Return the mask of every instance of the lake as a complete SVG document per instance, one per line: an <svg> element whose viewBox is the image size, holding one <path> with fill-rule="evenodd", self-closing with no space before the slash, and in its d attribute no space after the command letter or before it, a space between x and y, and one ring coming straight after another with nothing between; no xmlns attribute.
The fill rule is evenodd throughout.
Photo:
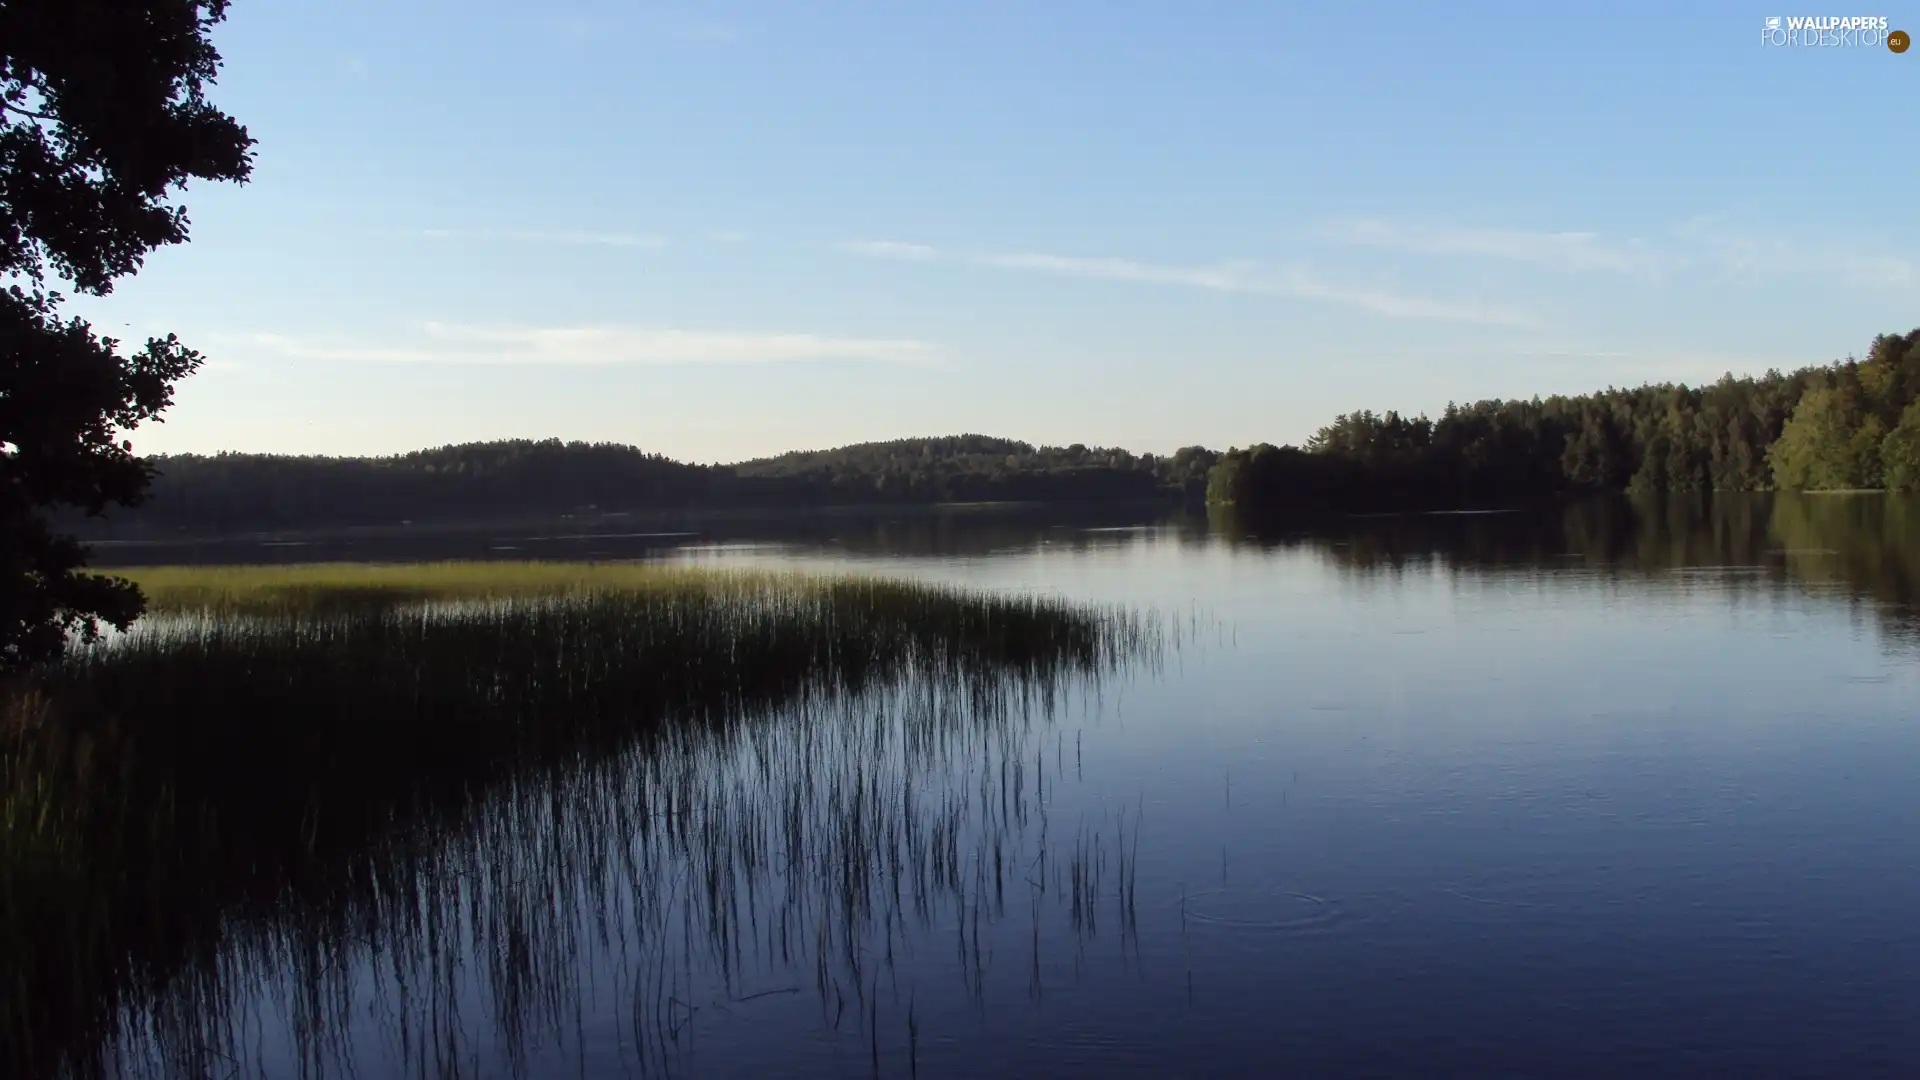
<svg viewBox="0 0 1920 1080"><path fill-rule="evenodd" d="M221 975L171 1006L219 1016L221 1070L243 1076L1277 1076L1919 1076L1920 750L1920 506L1878 496L1586 505L1548 512L1359 519L1266 533L1228 519L1171 522L964 515L651 536L533 534L370 542L337 540L101 549L108 564L424 557L616 559L878 575L1126 610L1155 625L1111 664L1047 682L935 683L918 670L768 708L756 727L688 733L492 790L481 810L420 854L407 887L334 924L258 910L227 920L201 964ZM113 1062L126 1074L173 1068L124 1016Z"/></svg>

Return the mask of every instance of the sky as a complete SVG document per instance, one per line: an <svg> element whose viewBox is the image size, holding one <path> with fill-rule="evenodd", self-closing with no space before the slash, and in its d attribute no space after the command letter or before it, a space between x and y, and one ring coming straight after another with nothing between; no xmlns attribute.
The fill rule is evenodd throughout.
<svg viewBox="0 0 1920 1080"><path fill-rule="evenodd" d="M214 39L227 61L213 97L260 140L252 182L189 188L192 242L158 252L111 296L71 307L123 339L173 331L208 357L163 423L134 433L137 451L378 454L495 437L614 441L703 463L877 439L966 432L1152 451L1302 440L1337 413L1364 408L1433 413L1448 403L1783 369L1863 354L1875 334L1920 326L1919 50L1763 45L1766 16L1868 14L1920 33L1916 7L1817 11L1744 4L1112 3L1083 0L651 4L622 0L236 0Z"/></svg>

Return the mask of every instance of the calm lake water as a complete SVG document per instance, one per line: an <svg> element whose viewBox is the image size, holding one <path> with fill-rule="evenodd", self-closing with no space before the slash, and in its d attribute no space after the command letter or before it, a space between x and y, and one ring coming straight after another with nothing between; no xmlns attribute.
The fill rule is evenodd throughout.
<svg viewBox="0 0 1920 1080"><path fill-rule="evenodd" d="M412 958L332 940L351 976L322 1030L296 1030L301 990L264 967L246 984L240 1075L353 1074L359 1076L1278 1076L1920 1076L1920 693L1920 511L1886 499L1832 498L1367 520L1263 538L1230 521L1154 524L970 517L818 522L797 538L737 528L687 536L486 535L426 549L226 545L194 557L231 560L410 556L625 557L869 572L1049 594L1155 612L1170 631L1164 653L1047 701L937 702L910 684L807 707L749 739L689 740L672 762L619 761L568 789L581 806L507 806L484 843L519 890L513 903L456 886L421 896L439 943ZM711 799L683 810L707 848L623 827L664 769ZM1008 722L915 725L910 716L977 706ZM786 865L756 842L805 830L805 866ZM106 549L107 561L180 561L182 550Z"/></svg>

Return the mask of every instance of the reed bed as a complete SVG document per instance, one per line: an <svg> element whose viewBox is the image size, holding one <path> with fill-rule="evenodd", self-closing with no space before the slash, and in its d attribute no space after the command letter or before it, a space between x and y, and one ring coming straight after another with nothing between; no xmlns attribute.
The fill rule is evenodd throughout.
<svg viewBox="0 0 1920 1080"><path fill-rule="evenodd" d="M791 593L856 579L747 570L718 571L648 562L568 562L500 560L415 563L321 563L285 565L140 567L115 572L141 585L154 611L301 613L408 601L510 599L547 599L596 595L753 593L771 590Z"/></svg>
<svg viewBox="0 0 1920 1080"><path fill-rule="evenodd" d="M552 1031L584 956L609 957L635 1005L634 1044L665 1049L698 1012L698 993L737 997L749 969L806 958L821 1000L877 1007L869 937L881 927L888 965L909 914L923 922L958 910L961 929L1004 908L1011 863L1027 859L1020 886L1071 895L1075 926L1090 915L1109 856L1082 836L1049 866L1043 825L1036 859L1017 841L1046 804L1042 755L1029 756L1032 724L1113 671L1156 654L1161 640L1151 620L1053 601L865 579L544 564L428 565L141 571L155 615L14 689L0 739L0 1066L9 1075L223 1075L239 1066L247 1014L266 993L294 1020L299 1073L327 1076L351 1065L350 1004L370 984L400 998L400 1052L418 1075L453 1075L460 957L486 957L494 1012L481 1026L510 1062L536 1030ZM1115 881L1129 881L1123 836Z"/></svg>

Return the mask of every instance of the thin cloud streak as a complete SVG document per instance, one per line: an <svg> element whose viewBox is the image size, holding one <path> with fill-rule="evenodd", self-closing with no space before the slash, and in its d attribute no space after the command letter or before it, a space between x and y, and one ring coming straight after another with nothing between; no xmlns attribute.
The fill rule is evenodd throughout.
<svg viewBox="0 0 1920 1080"><path fill-rule="evenodd" d="M1774 277L1825 277L1867 287L1898 288L1920 284L1920 268L1904 257L1806 243L1775 235L1759 237L1722 228L1715 219L1695 218L1672 229L1668 241L1656 244L1637 238L1617 242L1594 232L1547 232L1505 228L1397 223L1376 218L1324 224L1314 231L1321 240L1338 244L1423 255L1490 259L1544 266L1570 273L1595 270L1660 279L1685 270L1739 278Z"/></svg>
<svg viewBox="0 0 1920 1080"><path fill-rule="evenodd" d="M1406 295L1397 292L1331 285L1317 280L1304 272L1296 270L1290 272L1270 290L1282 295L1323 300L1362 308L1394 318L1439 320L1483 325L1526 328L1539 325L1538 319L1529 313L1517 308Z"/></svg>
<svg viewBox="0 0 1920 1080"><path fill-rule="evenodd" d="M1388 290L1340 285L1326 282L1299 268L1264 275L1253 262L1233 262L1210 266L1182 266L1113 258L1092 258L1028 252L974 254L960 257L960 261L994 268L1041 272L1082 279L1156 284L1231 293L1258 294L1319 301L1362 308L1393 318L1440 320L1497 326L1526 327L1538 325L1533 315L1515 308L1408 295ZM935 247L894 241L851 241L840 244L843 250L880 258L923 261L948 258Z"/></svg>
<svg viewBox="0 0 1920 1080"><path fill-rule="evenodd" d="M1609 242L1595 232L1542 232L1523 229L1402 224L1378 219L1362 219L1323 225L1316 231L1322 239L1337 243L1422 254L1494 258L1543 265L1567 271L1602 270L1624 273L1657 273L1668 268L1672 260L1635 238L1624 243Z"/></svg>
<svg viewBox="0 0 1920 1080"><path fill-rule="evenodd" d="M1167 284L1229 292L1267 291L1246 277L1249 264L1237 263L1210 268L1158 265L1113 258L1086 258L1037 253L1013 253L977 256L975 261L985 265L1005 268L1035 270L1066 276L1092 279Z"/></svg>
<svg viewBox="0 0 1920 1080"><path fill-rule="evenodd" d="M1702 252L1704 258L1723 271L1733 276L1796 276L1837 277L1851 284L1869 287L1900 288L1920 284L1920 271L1911 260L1896 256L1849 251L1828 246L1806 246L1779 236L1758 237L1718 227L1709 219L1694 219L1677 227L1676 235Z"/></svg>
<svg viewBox="0 0 1920 1080"><path fill-rule="evenodd" d="M983 264L1006 268L1036 270L1070 277L1162 284L1224 292L1259 294L1320 301L1361 308L1393 318L1441 320L1488 325L1522 327L1537 325L1530 314L1517 309L1407 295L1391 291L1336 285L1322 281L1304 270L1292 269L1275 276L1263 276L1250 263L1228 263L1210 267L1186 267L1107 258L1082 258L1036 253L981 255L974 260Z"/></svg>
<svg viewBox="0 0 1920 1080"><path fill-rule="evenodd" d="M578 246L600 246L641 249L659 249L667 246L667 240L661 236L579 231L422 229L420 235L431 238Z"/></svg>
<svg viewBox="0 0 1920 1080"><path fill-rule="evenodd" d="M941 257L941 252L936 248L919 244L880 240L855 240L842 242L838 247L848 252L876 257L909 260L929 260Z"/></svg>
<svg viewBox="0 0 1920 1080"><path fill-rule="evenodd" d="M693 330L606 325L544 327L427 322L418 328L425 341L379 345L327 343L274 334L253 334L243 340L290 358L321 361L416 364L456 364L582 366L693 364L747 364L849 361L928 365L941 359L937 348L919 340L832 337L812 334Z"/></svg>

